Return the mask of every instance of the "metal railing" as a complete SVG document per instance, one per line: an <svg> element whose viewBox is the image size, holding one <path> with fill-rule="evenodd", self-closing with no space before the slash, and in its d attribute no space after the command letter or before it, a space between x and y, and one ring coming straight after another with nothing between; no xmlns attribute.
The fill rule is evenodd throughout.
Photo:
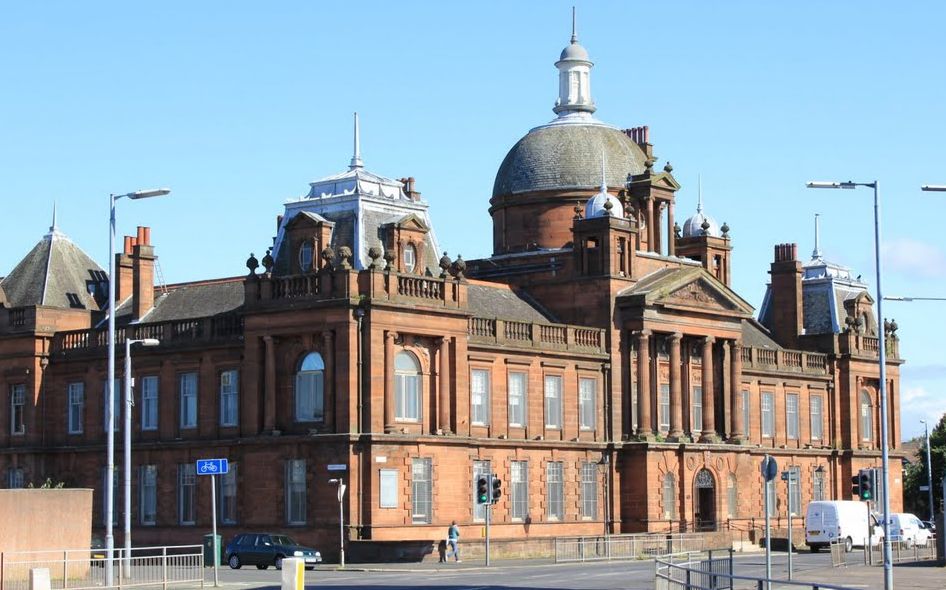
<svg viewBox="0 0 946 590"><path fill-rule="evenodd" d="M757 590L792 590L802 588L813 590L855 590L851 588L817 582L790 581L759 577L734 575L732 550L724 551L693 552L681 554L674 554L658 557L655 561L655 590L730 590L746 588L753 588Z"/></svg>
<svg viewBox="0 0 946 590"><path fill-rule="evenodd" d="M113 586L107 586L105 549L76 549L56 550L0 552L0 590L29 590L30 569L44 568L49 570L50 586L52 590L77 590L149 586L167 588L172 585L186 584L203 586L204 576L202 545L175 546L133 548L129 554L119 548L114 549L113 570Z"/></svg>
<svg viewBox="0 0 946 590"><path fill-rule="evenodd" d="M700 551L706 549L708 544L708 535L697 533L685 533L663 534L646 533L599 536L593 536L555 539L555 563L634 559L651 559L657 556L692 551Z"/></svg>

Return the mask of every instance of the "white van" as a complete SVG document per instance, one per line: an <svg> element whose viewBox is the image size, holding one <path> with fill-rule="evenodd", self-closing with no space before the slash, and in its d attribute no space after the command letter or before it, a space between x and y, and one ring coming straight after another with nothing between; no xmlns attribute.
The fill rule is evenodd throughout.
<svg viewBox="0 0 946 590"><path fill-rule="evenodd" d="M868 518L873 529L871 543L874 546L878 545L882 537L882 527L878 526L876 520L868 514L867 503L858 501L813 501L808 504L805 522L806 532L806 542L813 553L835 541L840 540L844 541L845 551L849 552L855 546L865 546L868 541Z"/></svg>
<svg viewBox="0 0 946 590"><path fill-rule="evenodd" d="M889 516L889 524L890 538L891 542L901 542L910 548L914 545L926 545L927 542L931 535L931 531L915 515L907 513L894 513Z"/></svg>

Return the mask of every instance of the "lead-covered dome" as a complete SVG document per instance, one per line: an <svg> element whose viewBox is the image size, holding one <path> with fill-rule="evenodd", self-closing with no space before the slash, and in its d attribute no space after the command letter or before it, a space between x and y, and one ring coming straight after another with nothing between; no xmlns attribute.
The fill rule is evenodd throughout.
<svg viewBox="0 0 946 590"><path fill-rule="evenodd" d="M601 182L600 162L603 154L607 163L605 173L607 185L611 187L623 187L629 174L641 174L645 169L645 155L639 146L620 130L601 124L553 124L532 130L512 147L501 164L494 183L493 197L532 192L598 188Z"/></svg>

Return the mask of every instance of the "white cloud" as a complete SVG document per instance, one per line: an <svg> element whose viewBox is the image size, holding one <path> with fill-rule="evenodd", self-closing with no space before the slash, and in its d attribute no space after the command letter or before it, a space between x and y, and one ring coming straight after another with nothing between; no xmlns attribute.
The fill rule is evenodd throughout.
<svg viewBox="0 0 946 590"><path fill-rule="evenodd" d="M931 427L936 425L940 419L946 412L946 395L934 393L922 386L908 385L901 389L900 403L902 439L906 440L923 434L923 426L919 420L927 420Z"/></svg>
<svg viewBox="0 0 946 590"><path fill-rule="evenodd" d="M938 246L910 238L893 238L885 241L882 248L884 263L889 270L913 277L930 278L941 278L946 277L946 254Z"/></svg>

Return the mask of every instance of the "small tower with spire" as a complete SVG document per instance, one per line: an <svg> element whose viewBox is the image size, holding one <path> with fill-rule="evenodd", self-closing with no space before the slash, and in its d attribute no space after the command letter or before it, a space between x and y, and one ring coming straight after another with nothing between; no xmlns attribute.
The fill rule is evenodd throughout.
<svg viewBox="0 0 946 590"><path fill-rule="evenodd" d="M590 71L594 64L590 60L587 50L578 43L575 8L573 6L572 23L572 32L570 44L562 50L559 60L555 64L559 71L559 96L553 110L559 117L582 115L588 116L597 110L591 97L590 76Z"/></svg>
<svg viewBox="0 0 946 590"><path fill-rule="evenodd" d="M704 212L702 184L701 174L698 180L698 201L695 214L684 222L681 236L675 239L675 255L700 261L703 267L711 274L729 287L731 280L730 260L732 247L730 241L728 225L724 223L722 227L711 217Z"/></svg>
<svg viewBox="0 0 946 590"><path fill-rule="evenodd" d="M354 114L354 134L353 155L349 166L349 170L364 169L364 164L361 158L360 147L360 136L359 117L357 111Z"/></svg>

